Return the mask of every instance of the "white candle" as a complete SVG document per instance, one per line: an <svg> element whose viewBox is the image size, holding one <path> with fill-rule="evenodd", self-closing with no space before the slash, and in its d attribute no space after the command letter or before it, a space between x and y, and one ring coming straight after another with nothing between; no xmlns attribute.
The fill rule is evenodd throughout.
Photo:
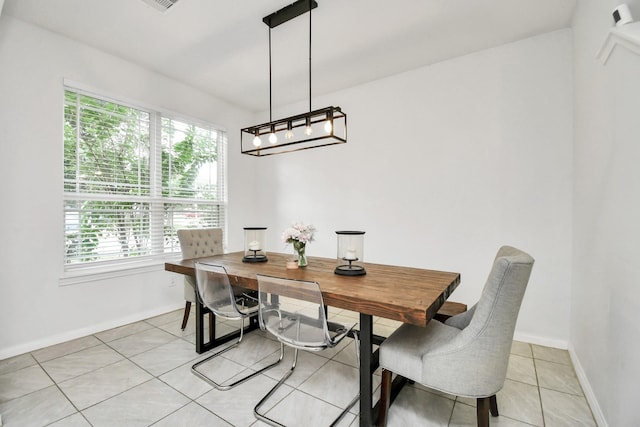
<svg viewBox="0 0 640 427"><path fill-rule="evenodd" d="M354 261L352 260L357 260L357 258L355 250L351 249L348 249L345 254L344 259Z"/></svg>
<svg viewBox="0 0 640 427"><path fill-rule="evenodd" d="M259 251L260 249L260 242L255 240L253 241L251 241L248 246L250 251Z"/></svg>

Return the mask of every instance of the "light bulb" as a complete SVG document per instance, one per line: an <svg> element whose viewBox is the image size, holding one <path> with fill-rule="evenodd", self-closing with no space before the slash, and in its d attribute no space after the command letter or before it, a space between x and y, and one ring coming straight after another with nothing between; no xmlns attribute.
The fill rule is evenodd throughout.
<svg viewBox="0 0 640 427"><path fill-rule="evenodd" d="M259 136L257 135L256 135L253 140L253 145L256 147L260 147L261 145L261 140Z"/></svg>
<svg viewBox="0 0 640 427"><path fill-rule="evenodd" d="M332 122L331 120L327 120L324 125L324 129L326 133L331 133L332 129Z"/></svg>
<svg viewBox="0 0 640 427"><path fill-rule="evenodd" d="M271 134L270 132L269 139L268 137L270 143L273 144L277 143L278 139L275 133L273 131Z"/></svg>
<svg viewBox="0 0 640 427"><path fill-rule="evenodd" d="M294 138L294 134L292 130L287 130L285 134L285 139L290 140Z"/></svg>
<svg viewBox="0 0 640 427"><path fill-rule="evenodd" d="M306 126L304 131L305 135L310 136L313 132L313 130L311 126L311 119L310 117L306 117L305 123L306 121Z"/></svg>

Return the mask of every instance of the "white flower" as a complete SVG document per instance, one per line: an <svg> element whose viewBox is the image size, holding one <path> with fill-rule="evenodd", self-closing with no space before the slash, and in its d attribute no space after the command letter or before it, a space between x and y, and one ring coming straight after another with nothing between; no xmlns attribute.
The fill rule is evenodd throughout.
<svg viewBox="0 0 640 427"><path fill-rule="evenodd" d="M300 222L295 222L288 228L283 231L282 238L283 242L288 243L292 243L296 241L303 243L307 243L313 241L315 231L317 231L313 225L306 225Z"/></svg>

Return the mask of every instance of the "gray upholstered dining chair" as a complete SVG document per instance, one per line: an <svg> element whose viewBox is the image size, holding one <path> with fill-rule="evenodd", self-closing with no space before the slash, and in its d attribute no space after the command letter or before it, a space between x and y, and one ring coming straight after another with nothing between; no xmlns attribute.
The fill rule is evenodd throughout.
<svg viewBox="0 0 640 427"><path fill-rule="evenodd" d="M294 349L293 363L290 369L279 381L259 402L254 409L255 417L273 426L284 426L262 413L260 409L275 392L289 377L295 369L299 350L312 351L319 351L336 346L344 338L351 334L356 323L346 325L338 324L327 320L324 302L319 284L315 282L297 280L267 276L258 274L259 316L259 322L261 329L268 331L282 343ZM357 401L359 397L357 394L331 425L336 425ZM357 355L359 351L357 335L353 332Z"/></svg>
<svg viewBox="0 0 640 427"><path fill-rule="evenodd" d="M194 259L223 253L223 233L221 228L206 228L204 229L182 229L177 231L177 235L180 243L182 254L182 259ZM185 309L181 327L182 331L186 328L192 303L196 301L196 285L195 278L190 276L184 276L184 287Z"/></svg>
<svg viewBox="0 0 640 427"><path fill-rule="evenodd" d="M516 321L534 261L530 255L513 247L503 246L498 252L479 301L468 311L450 318L444 323L433 320L425 328L406 324L397 329L380 347L379 360L382 370L381 404L379 426L386 426L389 411L392 372L430 388L454 395L477 399L477 426L489 426L489 411L494 416L498 416L496 394L504 385Z"/></svg>
<svg viewBox="0 0 640 427"><path fill-rule="evenodd" d="M196 273L197 297L201 303L219 317L231 320L242 320L239 337L236 342L212 354L206 358L194 364L191 369L194 374L219 390L228 390L269 369L280 363L284 355L284 346L280 344L280 355L276 361L256 371L252 371L229 384L220 384L197 369L202 365L233 348L237 347L242 342L244 330L244 320L258 313L258 301L254 298L247 294L236 296L230 282L226 269L222 266L196 261L195 266Z"/></svg>

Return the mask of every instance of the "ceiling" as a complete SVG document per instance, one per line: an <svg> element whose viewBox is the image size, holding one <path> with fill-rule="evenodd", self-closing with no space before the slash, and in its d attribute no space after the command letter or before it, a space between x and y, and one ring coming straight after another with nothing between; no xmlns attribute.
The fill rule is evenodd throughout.
<svg viewBox="0 0 640 427"><path fill-rule="evenodd" d="M294 0L180 0L163 14L140 0L5 0L2 13L42 27L92 46L188 84L205 92L251 111L263 111L269 108L268 28L262 21L263 17L289 4ZM570 26L575 0L316 0L320 4L312 13L312 92L314 96L338 90L448 59ZM309 21L307 13L272 30L272 81L274 106L308 99L308 43Z"/></svg>

